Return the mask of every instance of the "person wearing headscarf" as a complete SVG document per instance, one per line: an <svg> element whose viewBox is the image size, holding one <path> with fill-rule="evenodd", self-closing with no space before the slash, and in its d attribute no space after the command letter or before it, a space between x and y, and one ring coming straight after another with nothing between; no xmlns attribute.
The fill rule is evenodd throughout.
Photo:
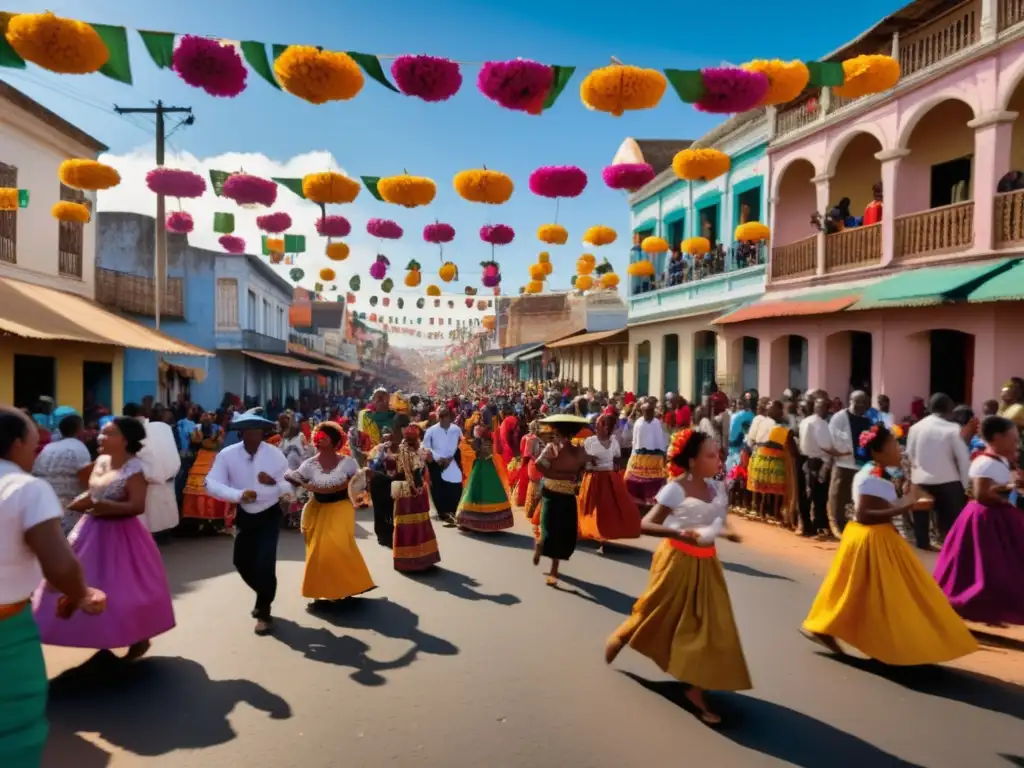
<svg viewBox="0 0 1024 768"><path fill-rule="evenodd" d="M471 472L456 513L456 524L460 529L486 533L498 531L513 527L514 521L506 483L502 479L500 468L500 458L494 454L493 434L482 424L478 424L474 429L472 444L475 458Z"/></svg>
<svg viewBox="0 0 1024 768"><path fill-rule="evenodd" d="M163 420L164 408L159 404L154 404L150 411L150 418L143 417L140 407L132 402L123 407L123 416L137 419L143 424L146 434L142 449L138 456L143 465L147 484L146 508L142 520L151 534L159 534L177 527L180 520L174 488L174 482L181 465L181 457L173 431Z"/></svg>
<svg viewBox="0 0 1024 768"><path fill-rule="evenodd" d="M381 443L384 428L390 428L395 417L396 413L391 406L391 399L386 389L379 388L373 393L370 405L360 412L358 418L358 429L369 438L371 448Z"/></svg>
<svg viewBox="0 0 1024 768"><path fill-rule="evenodd" d="M519 418L507 407L502 409L498 434L498 448L511 486L513 477L518 471L521 460L519 455L520 441L520 425Z"/></svg>
<svg viewBox="0 0 1024 768"><path fill-rule="evenodd" d="M437 540L430 521L430 499L426 481L424 456L425 451L420 442L420 430L416 425L409 425L402 430L403 441L398 451L396 480L390 485L394 501L393 560L395 571L412 572L427 570L440 562Z"/></svg>

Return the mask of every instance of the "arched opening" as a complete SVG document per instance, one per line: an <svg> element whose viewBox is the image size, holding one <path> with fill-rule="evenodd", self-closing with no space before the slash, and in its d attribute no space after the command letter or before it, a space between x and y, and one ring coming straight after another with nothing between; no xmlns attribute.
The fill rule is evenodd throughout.
<svg viewBox="0 0 1024 768"><path fill-rule="evenodd" d="M628 356L628 346L618 346L618 353L616 359L616 381L615 388L617 392L623 392L625 388L625 366Z"/></svg>
<svg viewBox="0 0 1024 768"><path fill-rule="evenodd" d="M777 202L773 216L771 264L771 277L776 278L795 277L815 273L817 261L817 243L816 232L809 220L817 208L816 191L812 178L816 175L814 165L808 160L802 158L793 161L783 169L776 190Z"/></svg>
<svg viewBox="0 0 1024 768"><path fill-rule="evenodd" d="M824 387L830 396L839 397L845 401L850 393L857 390L862 390L870 393L872 389L872 336L869 332L853 331L845 331L828 336L825 342L825 376Z"/></svg>
<svg viewBox="0 0 1024 768"><path fill-rule="evenodd" d="M663 338L664 362L663 382L662 393L670 392L679 393L679 334L666 334Z"/></svg>
<svg viewBox="0 0 1024 768"><path fill-rule="evenodd" d="M758 388L759 354L759 339L755 337L745 336L741 340L741 360L740 391L745 392L749 390Z"/></svg>
<svg viewBox="0 0 1024 768"><path fill-rule="evenodd" d="M702 397L704 385L710 382L716 381L717 334L711 331L700 331L694 334L694 341L693 382L692 386L693 398L696 402Z"/></svg>
<svg viewBox="0 0 1024 768"><path fill-rule="evenodd" d="M637 345L636 352L637 388L636 396L641 397L648 396L650 392L651 341L644 341Z"/></svg>
<svg viewBox="0 0 1024 768"><path fill-rule="evenodd" d="M858 133L849 140L833 160L834 175L830 182L830 210L829 233L826 238L825 259L826 273L879 263L881 259L881 226L876 204L868 208L875 198L874 188L881 189L881 162L874 156L884 148L879 140L871 133Z"/></svg>
<svg viewBox="0 0 1024 768"><path fill-rule="evenodd" d="M1001 177L997 185L995 205L995 242L997 246L1024 242L1024 119L1018 118L1013 121L1011 129L1010 163L1008 168L997 168L997 172ZM1024 77L1017 84L1008 102L1007 110L1020 112L1024 107Z"/></svg>
<svg viewBox="0 0 1024 768"><path fill-rule="evenodd" d="M775 398L780 397L785 388L805 392L808 387L808 339L799 335L783 335L771 342L769 373L769 391L759 393L763 396Z"/></svg>
<svg viewBox="0 0 1024 768"><path fill-rule="evenodd" d="M936 329L929 332L930 354L929 395L941 392L948 395L958 404L971 402L974 373L974 335L957 330L943 329Z"/></svg>

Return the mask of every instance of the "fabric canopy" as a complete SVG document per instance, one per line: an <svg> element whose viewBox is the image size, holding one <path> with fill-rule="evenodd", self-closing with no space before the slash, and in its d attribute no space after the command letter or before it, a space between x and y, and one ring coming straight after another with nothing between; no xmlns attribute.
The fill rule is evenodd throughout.
<svg viewBox="0 0 1024 768"><path fill-rule="evenodd" d="M892 307L934 306L945 302L965 299L978 288L992 281L1002 282L1001 275L1012 267L1019 260L1006 258L991 262L961 266L915 268L878 282L864 289L862 297L849 309L861 310Z"/></svg>
<svg viewBox="0 0 1024 768"><path fill-rule="evenodd" d="M628 340L628 331L625 329L614 329L616 330L587 333L572 336L548 343L545 346L549 349L554 349L585 345L600 342L606 342L610 343L625 342Z"/></svg>
<svg viewBox="0 0 1024 768"><path fill-rule="evenodd" d="M765 299L749 304L715 319L713 324L726 324L761 319L828 314L845 310L858 300L860 294L855 292L838 292L833 291L807 294L783 299Z"/></svg>
<svg viewBox="0 0 1024 768"><path fill-rule="evenodd" d="M1018 262L1009 269L997 275L996 278L987 280L969 294L968 301L972 303L983 302L992 302L1024 299L1024 262Z"/></svg>
<svg viewBox="0 0 1024 768"><path fill-rule="evenodd" d="M316 372L318 365L311 363L305 363L296 359L272 354L248 351L243 351L242 354L248 357L265 363L271 365L292 370L307 372Z"/></svg>

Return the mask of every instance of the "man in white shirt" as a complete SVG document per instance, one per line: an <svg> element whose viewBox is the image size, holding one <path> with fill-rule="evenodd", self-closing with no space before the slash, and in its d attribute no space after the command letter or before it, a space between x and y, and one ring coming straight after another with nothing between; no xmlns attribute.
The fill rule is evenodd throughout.
<svg viewBox="0 0 1024 768"><path fill-rule="evenodd" d="M871 420L866 414L870 404L870 399L867 393L858 390L851 394L848 408L833 415L829 423L829 429L836 458L832 468L829 489L828 511L833 530L836 535L841 535L847 522L846 509L852 502L852 483L860 465L855 457L861 434L871 427Z"/></svg>
<svg viewBox="0 0 1024 768"><path fill-rule="evenodd" d="M452 414L449 408L443 406L437 411L438 422L426 430L422 445L429 453L427 466L430 477L430 491L439 519L447 524L454 525L454 519L463 489L459 445L462 435L461 429L452 423Z"/></svg>
<svg viewBox="0 0 1024 768"><path fill-rule="evenodd" d="M656 496L665 483L665 457L668 446L668 439L661 421L655 418L656 398L648 398L641 406L642 418L637 419L633 427L632 453L625 474L625 482L629 493L642 512L654 505Z"/></svg>
<svg viewBox="0 0 1024 768"><path fill-rule="evenodd" d="M252 616L257 620L255 631L259 636L269 633L272 625L271 605L277 593L276 559L281 520L280 497L292 493L292 487L284 478L289 463L279 449L264 442L265 435L276 425L258 414L261 409L256 408L244 413L236 413L229 427L240 432L242 441L219 451L205 480L206 491L213 496L239 506L239 513L236 518L237 533L234 545L234 566L247 585L257 594Z"/></svg>
<svg viewBox="0 0 1024 768"><path fill-rule="evenodd" d="M47 481L56 493L63 511L61 523L65 535L69 534L82 515L67 508L73 500L87 487L92 465L92 460L89 451L80 438L84 427L82 417L76 413L64 416L58 423L60 437L46 445L35 459L32 474Z"/></svg>
<svg viewBox="0 0 1024 768"><path fill-rule="evenodd" d="M145 477L148 483L145 509L142 520L151 534L157 535L177 527L179 520L177 501L174 489L174 482L181 465L181 457L173 431L162 419L164 409L158 404L152 406L149 419L142 417L140 406L134 403L126 403L122 411L122 415L142 421L147 434L138 457L143 463Z"/></svg>
<svg viewBox="0 0 1024 768"><path fill-rule="evenodd" d="M940 539L945 538L966 502L965 491L969 483L970 456L968 448L960 433L960 427L953 419L954 403L950 397L942 393L931 396L930 414L911 428L907 440L907 454L911 464L911 482L934 498L934 513ZM928 510L912 512L916 546L922 549L931 549Z"/></svg>
<svg viewBox="0 0 1024 768"><path fill-rule="evenodd" d="M810 509L806 515L802 506L804 536L816 536L823 539L832 537L827 508L831 466L833 457L837 455L833 442L827 419L830 407L830 402L826 396L814 399L810 404L814 412L802 420L799 426L799 450L804 459L804 474L807 492L810 500Z"/></svg>

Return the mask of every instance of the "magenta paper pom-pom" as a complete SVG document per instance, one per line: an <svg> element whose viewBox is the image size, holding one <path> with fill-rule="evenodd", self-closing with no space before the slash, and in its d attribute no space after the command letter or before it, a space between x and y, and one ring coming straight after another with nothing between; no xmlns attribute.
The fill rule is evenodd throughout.
<svg viewBox="0 0 1024 768"><path fill-rule="evenodd" d="M375 218L372 218L367 221L366 230L371 235L383 239L400 239L403 234L402 228L395 222L391 220Z"/></svg>
<svg viewBox="0 0 1024 768"><path fill-rule="evenodd" d="M225 251L232 254L241 254L245 252L245 242L243 238L233 235L222 235L218 241Z"/></svg>
<svg viewBox="0 0 1024 768"><path fill-rule="evenodd" d="M282 212L275 212L266 215L258 216L256 221L259 229L268 233L277 234L287 231L292 225L292 220L289 214Z"/></svg>
<svg viewBox="0 0 1024 768"><path fill-rule="evenodd" d="M493 245L506 245L512 242L514 238L514 228L501 224L495 225L486 225L481 228L479 233L481 240Z"/></svg>
<svg viewBox="0 0 1024 768"><path fill-rule="evenodd" d="M377 280L381 280L386 276L388 267L390 263L386 256L378 254L374 263L370 266L369 271L370 276Z"/></svg>
<svg viewBox="0 0 1024 768"><path fill-rule="evenodd" d="M181 79L191 86L202 89L212 96L221 97L235 97L246 88L247 70L237 49L232 45L226 45L217 40L205 37L192 35L183 35L173 53L171 66Z"/></svg>
<svg viewBox="0 0 1024 768"><path fill-rule="evenodd" d="M545 100L553 85L554 74L552 67L531 60L517 59L516 60L484 63L478 75L477 86L481 93L501 106L512 110L523 111L533 114L540 114Z"/></svg>
<svg viewBox="0 0 1024 768"><path fill-rule="evenodd" d="M603 180L609 188L619 190L636 191L654 179L656 174L652 166L645 163L624 163L607 166L603 169L602 174Z"/></svg>
<svg viewBox="0 0 1024 768"><path fill-rule="evenodd" d="M534 194L550 198L573 198L581 195L587 184L587 174L581 169L574 166L543 166L532 172L529 178L529 187Z"/></svg>
<svg viewBox="0 0 1024 768"><path fill-rule="evenodd" d="M455 237L455 228L448 224L440 222L426 225L423 230L423 239L427 242L437 244L441 244L451 242Z"/></svg>
<svg viewBox="0 0 1024 768"><path fill-rule="evenodd" d="M206 191L206 182L203 177L190 171L163 167L159 167L147 172L146 183L150 190L157 194L182 198L194 198L199 197Z"/></svg>
<svg viewBox="0 0 1024 768"><path fill-rule="evenodd" d="M316 222L316 229L319 235L326 237L344 237L348 236L351 230L351 226L349 222L345 217L338 215L331 215L320 218Z"/></svg>
<svg viewBox="0 0 1024 768"><path fill-rule="evenodd" d="M704 95L693 106L701 112L725 114L743 112L757 107L767 92L769 85L767 77L764 73L729 67L709 68L701 70L705 91Z"/></svg>
<svg viewBox="0 0 1024 768"><path fill-rule="evenodd" d="M392 64L391 72L397 86L403 94L418 97L428 102L440 102L448 99L460 89L463 79L458 64L448 59L424 55L405 55L397 57Z"/></svg>
<svg viewBox="0 0 1024 768"><path fill-rule="evenodd" d="M192 216L186 212L178 211L168 215L166 219L166 229L170 232L180 234L186 234L192 232L194 228L194 221Z"/></svg>
<svg viewBox="0 0 1024 768"><path fill-rule="evenodd" d="M233 200L240 205L252 205L271 206L276 202L277 192L277 183L244 173L237 173L230 176L224 183L222 189L223 196Z"/></svg>

